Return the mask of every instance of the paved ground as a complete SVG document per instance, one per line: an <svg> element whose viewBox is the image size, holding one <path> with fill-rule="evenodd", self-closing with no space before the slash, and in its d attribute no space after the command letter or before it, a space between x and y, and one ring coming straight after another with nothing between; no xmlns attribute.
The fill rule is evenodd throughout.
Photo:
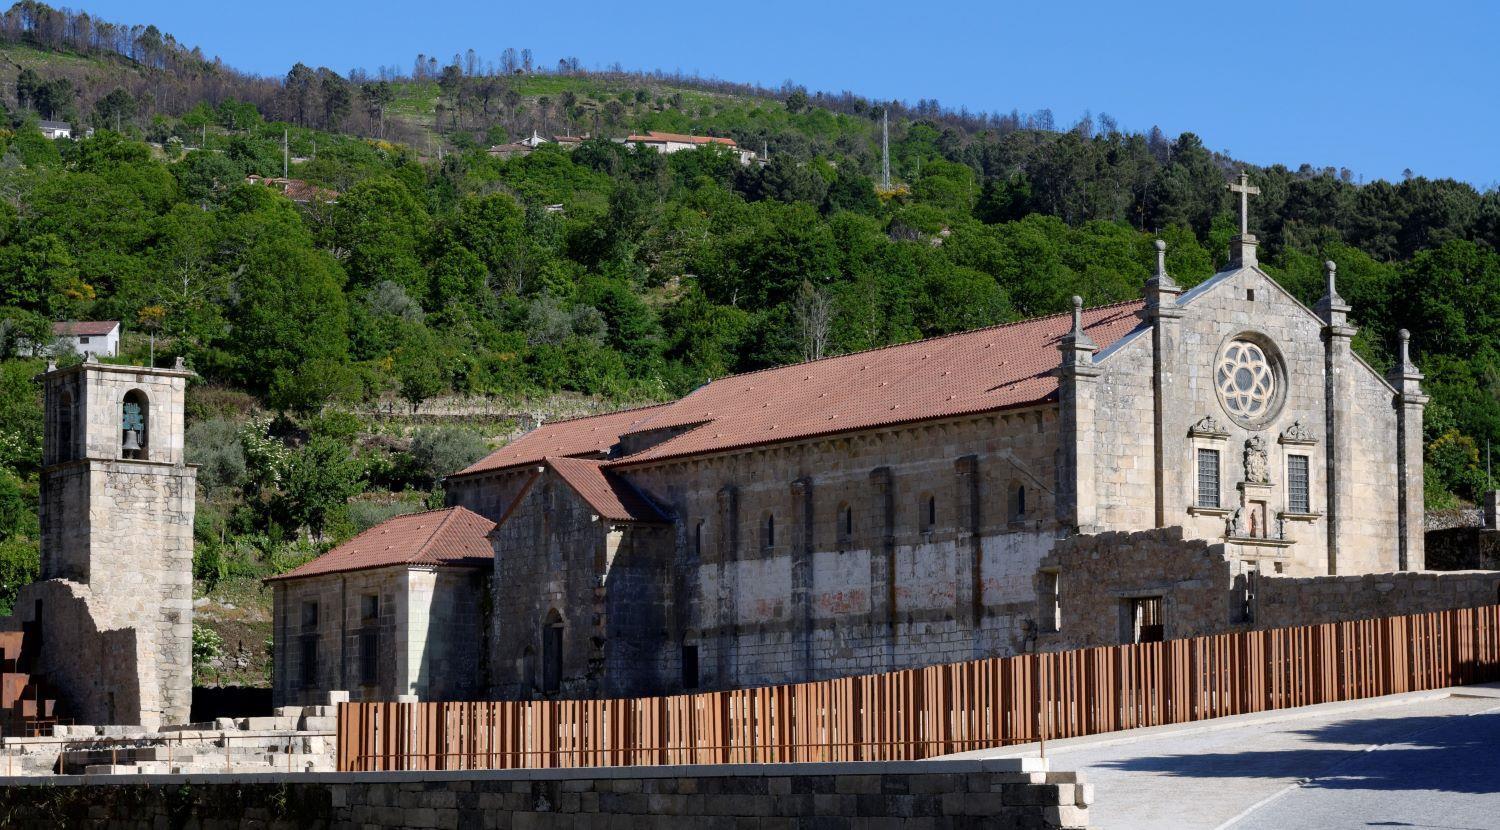
<svg viewBox="0 0 1500 830"><path fill-rule="evenodd" d="M1133 830L1137 828L1234 828L1238 830L1280 830L1284 828L1500 828L1500 689L1463 690L1451 697L1416 699L1394 705L1387 700L1360 707L1309 707L1317 713L1278 721L1258 716L1220 720L1211 731L1145 730L1142 738L1121 742L1120 733L1101 739L1079 739L1048 746L1053 768L1078 770L1096 787L1089 823L1104 830Z"/></svg>

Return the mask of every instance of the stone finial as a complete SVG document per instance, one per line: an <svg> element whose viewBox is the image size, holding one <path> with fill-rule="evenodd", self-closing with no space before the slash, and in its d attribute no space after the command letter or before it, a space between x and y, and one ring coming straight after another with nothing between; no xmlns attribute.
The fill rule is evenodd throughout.
<svg viewBox="0 0 1500 830"><path fill-rule="evenodd" d="M1154 244L1157 256L1156 273L1147 281L1145 293L1148 306L1159 308L1164 305L1169 306L1173 304L1180 289L1167 273L1165 259L1166 243L1160 239L1155 239Z"/></svg>
<svg viewBox="0 0 1500 830"><path fill-rule="evenodd" d="M1347 320L1347 313L1350 309L1344 299L1338 295L1336 285L1336 276L1337 266L1334 261L1330 260L1324 262L1325 272L1325 293L1315 306L1314 310L1324 321L1327 325L1340 328L1345 327ZM1353 328L1345 332L1349 336L1353 336Z"/></svg>
<svg viewBox="0 0 1500 830"><path fill-rule="evenodd" d="M1426 398L1421 389L1421 382L1424 378L1418 367L1412 362L1410 352L1410 332L1402 328L1398 333L1398 347L1397 358L1387 374L1387 379L1407 403L1425 403Z"/></svg>
<svg viewBox="0 0 1500 830"><path fill-rule="evenodd" d="M1404 369L1416 369L1410 358L1410 331L1404 328L1398 331L1399 347L1399 364Z"/></svg>
<svg viewBox="0 0 1500 830"><path fill-rule="evenodd" d="M1154 241L1154 246L1157 253L1157 269L1156 274L1158 278L1163 278L1166 276L1165 255L1167 246L1164 240L1159 238Z"/></svg>
<svg viewBox="0 0 1500 830"><path fill-rule="evenodd" d="M1099 348L1084 330L1082 314L1084 302L1080 296L1073 296L1073 310L1071 331L1060 340L1059 348L1063 353L1063 365L1085 365L1092 363L1092 354Z"/></svg>
<svg viewBox="0 0 1500 830"><path fill-rule="evenodd" d="M173 369L179 371L185 371L186 369L185 358L181 356L177 356L174 361Z"/></svg>

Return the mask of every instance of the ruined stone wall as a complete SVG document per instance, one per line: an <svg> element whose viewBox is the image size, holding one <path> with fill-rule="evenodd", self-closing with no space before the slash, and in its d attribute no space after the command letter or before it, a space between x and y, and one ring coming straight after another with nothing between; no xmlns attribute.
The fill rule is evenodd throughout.
<svg viewBox="0 0 1500 830"><path fill-rule="evenodd" d="M1401 572L1316 578L1295 578L1263 575L1255 581L1255 628L1268 628L1422 613L1500 603L1500 571L1455 571L1451 572Z"/></svg>
<svg viewBox="0 0 1500 830"><path fill-rule="evenodd" d="M1034 611L1032 573L1054 538L1056 409L1045 408L858 434L721 456L624 469L623 475L676 519L666 583L666 640L662 644L658 691L682 691L684 647L696 649L699 689L793 682L1015 653L1022 645L1020 621ZM1024 486L1024 513L1016 494Z"/></svg>
<svg viewBox="0 0 1500 830"><path fill-rule="evenodd" d="M1227 552L1225 544L1186 538L1181 527L1156 530L1076 536L1057 543L1037 576L1037 619L1044 623L1039 642L1043 649L1058 650L1131 642L1133 633L1128 610L1132 599L1161 597L1165 639L1178 639L1240 630L1277 628L1464 608L1500 602L1500 571L1408 572L1337 576L1293 577L1254 571L1251 565ZM1052 609L1050 574L1057 573L1056 612ZM1054 631L1049 623L1054 619L1061 621Z"/></svg>
<svg viewBox="0 0 1500 830"><path fill-rule="evenodd" d="M34 630L41 636L34 669L61 693L61 702L72 720L116 723L149 721L152 726L161 723L162 705L161 690L150 676L142 674L137 668L146 664L153 630L136 627L101 628L101 622L110 616L99 597L79 583L53 578L21 587L15 605L19 621L41 623Z"/></svg>
<svg viewBox="0 0 1500 830"><path fill-rule="evenodd" d="M1040 623L1039 644L1044 650L1062 650L1130 642L1129 601L1144 597L1161 597L1166 639L1193 637L1227 630L1245 621L1243 592L1236 590L1233 570L1239 566L1226 557L1225 545L1184 538L1182 527L1126 533L1118 532L1076 536L1059 542L1041 564L1044 571L1057 573L1057 614L1046 605L1052 593L1045 574L1038 573L1038 596L1042 598L1036 615Z"/></svg>

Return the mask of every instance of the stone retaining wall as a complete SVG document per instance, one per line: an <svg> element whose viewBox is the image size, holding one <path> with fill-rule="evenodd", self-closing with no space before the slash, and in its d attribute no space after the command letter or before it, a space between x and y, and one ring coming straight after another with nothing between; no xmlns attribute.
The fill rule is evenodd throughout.
<svg viewBox="0 0 1500 830"><path fill-rule="evenodd" d="M1255 628L1270 628L1424 613L1457 608L1471 608L1500 602L1500 571L1467 571L1435 572L1425 571L1327 577L1288 577L1261 575L1255 586Z"/></svg>
<svg viewBox="0 0 1500 830"><path fill-rule="evenodd" d="M687 830L750 827L761 829L881 827L893 828L1086 828L1091 788L1071 773L1047 773L1037 758L982 761L944 761L844 764L751 765L555 770L212 776L59 777L37 787L25 779L0 779L0 815L15 828L100 825L120 828L178 826L190 817L199 828L508 828L683 828Z"/></svg>

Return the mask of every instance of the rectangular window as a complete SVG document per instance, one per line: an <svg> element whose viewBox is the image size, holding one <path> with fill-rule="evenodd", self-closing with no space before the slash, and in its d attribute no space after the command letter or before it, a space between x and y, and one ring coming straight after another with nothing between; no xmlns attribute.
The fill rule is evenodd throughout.
<svg viewBox="0 0 1500 830"><path fill-rule="evenodd" d="M86 336L82 336L79 338L81 344L90 344L90 337Z"/></svg>
<svg viewBox="0 0 1500 830"><path fill-rule="evenodd" d="M374 594L361 596L361 617L362 621L366 622L377 620L379 616L379 596Z"/></svg>
<svg viewBox="0 0 1500 830"><path fill-rule="evenodd" d="M379 632L377 628L369 627L360 632L360 681L362 685L370 686L378 684L378 666Z"/></svg>
<svg viewBox="0 0 1500 830"><path fill-rule="evenodd" d="M683 644L682 649L681 665L682 675L682 689L687 690L694 690L698 688L699 682L699 671L698 648L697 644Z"/></svg>
<svg viewBox="0 0 1500 830"><path fill-rule="evenodd" d="M1197 490L1197 507L1220 508L1220 454L1218 450L1206 449L1198 449Z"/></svg>
<svg viewBox="0 0 1500 830"><path fill-rule="evenodd" d="M1288 484L1289 510L1294 513L1310 513L1309 478L1309 457L1304 455L1290 455L1288 459Z"/></svg>
<svg viewBox="0 0 1500 830"><path fill-rule="evenodd" d="M301 654L300 677L302 687L308 688L316 686L317 668L318 639L316 634L304 634L301 638Z"/></svg>
<svg viewBox="0 0 1500 830"><path fill-rule="evenodd" d="M1125 601L1126 624L1127 628L1125 640L1128 643L1141 643L1160 642L1164 640L1164 620L1161 596L1132 598Z"/></svg>
<svg viewBox="0 0 1500 830"><path fill-rule="evenodd" d="M318 625L319 611L318 603L313 601L305 601L302 605L301 624L304 631L315 631Z"/></svg>

